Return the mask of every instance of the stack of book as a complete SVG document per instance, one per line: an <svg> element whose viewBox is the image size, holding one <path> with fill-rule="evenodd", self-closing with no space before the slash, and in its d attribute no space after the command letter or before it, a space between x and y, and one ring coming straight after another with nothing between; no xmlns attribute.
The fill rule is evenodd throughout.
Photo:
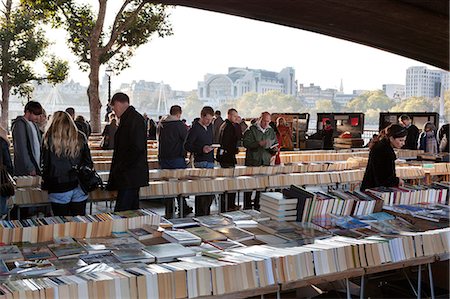
<svg viewBox="0 0 450 299"><path fill-rule="evenodd" d="M179 230L165 230L163 233L163 238L172 243L177 243L183 245L200 245L202 241L202 239L198 236L186 230L181 229Z"/></svg>
<svg viewBox="0 0 450 299"><path fill-rule="evenodd" d="M261 193L260 202L260 211L263 213L268 215L272 220L283 221L295 221L297 213L297 198L290 198L283 196L283 193L279 192L265 192Z"/></svg>
<svg viewBox="0 0 450 299"><path fill-rule="evenodd" d="M426 203L433 203L446 204L448 201L448 189L442 186L436 185L431 186L411 185L406 185L402 187L379 187L366 190L368 194L371 194L380 198L383 200L385 205L411 204Z"/></svg>
<svg viewBox="0 0 450 299"><path fill-rule="evenodd" d="M152 211L147 209L139 209L141 210L110 213L103 213L92 215L69 217L62 217L58 216L32 219L16 220L0 220L0 232L1 242L8 244L12 242L18 242L22 241L34 243L50 241L55 237L64 237L87 238L109 236L114 232L124 232L130 229L142 227L144 224L155 225L159 225L160 220L160 216Z"/></svg>

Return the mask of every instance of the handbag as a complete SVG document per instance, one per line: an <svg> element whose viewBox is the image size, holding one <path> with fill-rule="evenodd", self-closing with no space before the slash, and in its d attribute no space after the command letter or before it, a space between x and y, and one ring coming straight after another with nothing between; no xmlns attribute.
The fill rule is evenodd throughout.
<svg viewBox="0 0 450 299"><path fill-rule="evenodd" d="M3 162L3 154L1 151L0 154L0 195L4 197L9 197L14 195L15 193L15 183L12 177L8 172L6 167Z"/></svg>
<svg viewBox="0 0 450 299"><path fill-rule="evenodd" d="M94 169L87 166L74 166L74 167L76 171L79 183L81 188L85 194L87 194L92 191L93 191L98 188L99 188L103 189L104 187L103 181L99 175Z"/></svg>

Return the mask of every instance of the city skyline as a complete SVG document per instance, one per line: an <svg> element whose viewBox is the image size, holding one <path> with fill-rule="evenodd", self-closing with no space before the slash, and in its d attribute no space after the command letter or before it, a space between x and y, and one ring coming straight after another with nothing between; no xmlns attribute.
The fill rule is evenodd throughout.
<svg viewBox="0 0 450 299"><path fill-rule="evenodd" d="M405 70L411 66L426 66L435 70L435 67L410 59L362 45L293 28L222 14L181 7L177 7L172 10L171 20L173 25L174 35L163 39L155 38L147 44L140 47L130 62L130 67L117 76L112 77L112 88L118 88L120 83L143 80L170 84L173 89L188 91L196 89L198 81L201 81L205 73L224 73L230 66L278 71L291 65L296 71L298 83L307 85L311 83L327 88L338 89L342 78L345 92L351 92L357 89L381 89L383 84L405 84ZM66 53L64 58L69 60L71 68L69 78L86 86L88 85L88 73L80 71L74 62L75 58L68 50L65 44L65 32L61 30L50 30L52 39L55 43L51 48L56 54ZM100 73L103 78L105 66Z"/></svg>

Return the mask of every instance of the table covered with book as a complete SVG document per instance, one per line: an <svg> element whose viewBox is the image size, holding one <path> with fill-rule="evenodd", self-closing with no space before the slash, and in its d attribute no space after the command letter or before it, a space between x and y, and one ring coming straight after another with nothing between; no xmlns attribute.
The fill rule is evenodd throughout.
<svg viewBox="0 0 450 299"><path fill-rule="evenodd" d="M366 193L345 191L324 192L307 190L298 186L292 186L280 192L266 192L261 195L261 211L243 210L195 218L164 219L150 210L143 210L70 217L50 217L20 220L0 221L0 236L4 245L0 247L1 271L0 298L68 298L187 298L232 294L237 297L276 292L306 285L316 282L360 276L391 269L432 263L446 258L450 252L450 239L448 195L448 183L443 182L432 186L379 189L370 190Z"/></svg>

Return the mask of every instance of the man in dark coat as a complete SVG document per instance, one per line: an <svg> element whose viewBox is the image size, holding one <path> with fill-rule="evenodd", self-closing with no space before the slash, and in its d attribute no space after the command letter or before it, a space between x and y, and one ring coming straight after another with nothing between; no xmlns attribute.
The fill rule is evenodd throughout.
<svg viewBox="0 0 450 299"><path fill-rule="evenodd" d="M406 128L407 130L407 134L405 144L402 148L404 149L417 150L418 148L419 130L414 124L413 125L409 116L405 114L404 114L400 116L399 120L399 124Z"/></svg>
<svg viewBox="0 0 450 299"><path fill-rule="evenodd" d="M235 126L238 121L238 113L236 109L232 108L228 109L227 118L221 126L219 132L219 139L220 147L217 152L217 160L220 164L222 168L229 168L234 167L237 163L236 158L236 154L239 152L238 147L238 142L242 136L239 136ZM227 199L227 205L228 211L236 210L235 198L236 194L234 193L229 193ZM224 211L226 210L225 199L223 195L221 197L221 210Z"/></svg>
<svg viewBox="0 0 450 299"><path fill-rule="evenodd" d="M117 117L120 119L119 126L115 135L115 139L114 150L107 190L118 190L115 211L134 210L139 209L139 191L140 187L147 186L149 181L149 172L147 158L147 143L145 123L143 116L136 111L134 107L129 105L129 98L126 94L118 92L112 98L110 104Z"/></svg>
<svg viewBox="0 0 450 299"><path fill-rule="evenodd" d="M219 134L220 128L224 122L224 121L221 116L221 112L220 110L216 110L215 112L213 124L213 142L214 144L218 144L219 142Z"/></svg>
<svg viewBox="0 0 450 299"><path fill-rule="evenodd" d="M161 169L182 169L186 168L186 165L184 145L188 130L186 126L181 120L182 110L180 106L175 105L170 108L170 114L164 117L159 121L157 129L158 149L158 160ZM173 218L173 198L165 199L165 214L166 218ZM183 217L192 212L192 208L188 206L186 200L184 199L178 202L179 206L183 204L183 214L182 216L180 210L180 217Z"/></svg>
<svg viewBox="0 0 450 299"><path fill-rule="evenodd" d="M194 166L197 168L214 168L214 153L212 145L213 141L213 132L211 123L212 123L214 111L210 106L204 106L201 111L201 116L198 121L194 122L192 127L188 132L184 146L185 150L193 154L194 156ZM195 215L199 216L210 215L210 208L214 195L203 195L201 196L196 196L195 201Z"/></svg>

